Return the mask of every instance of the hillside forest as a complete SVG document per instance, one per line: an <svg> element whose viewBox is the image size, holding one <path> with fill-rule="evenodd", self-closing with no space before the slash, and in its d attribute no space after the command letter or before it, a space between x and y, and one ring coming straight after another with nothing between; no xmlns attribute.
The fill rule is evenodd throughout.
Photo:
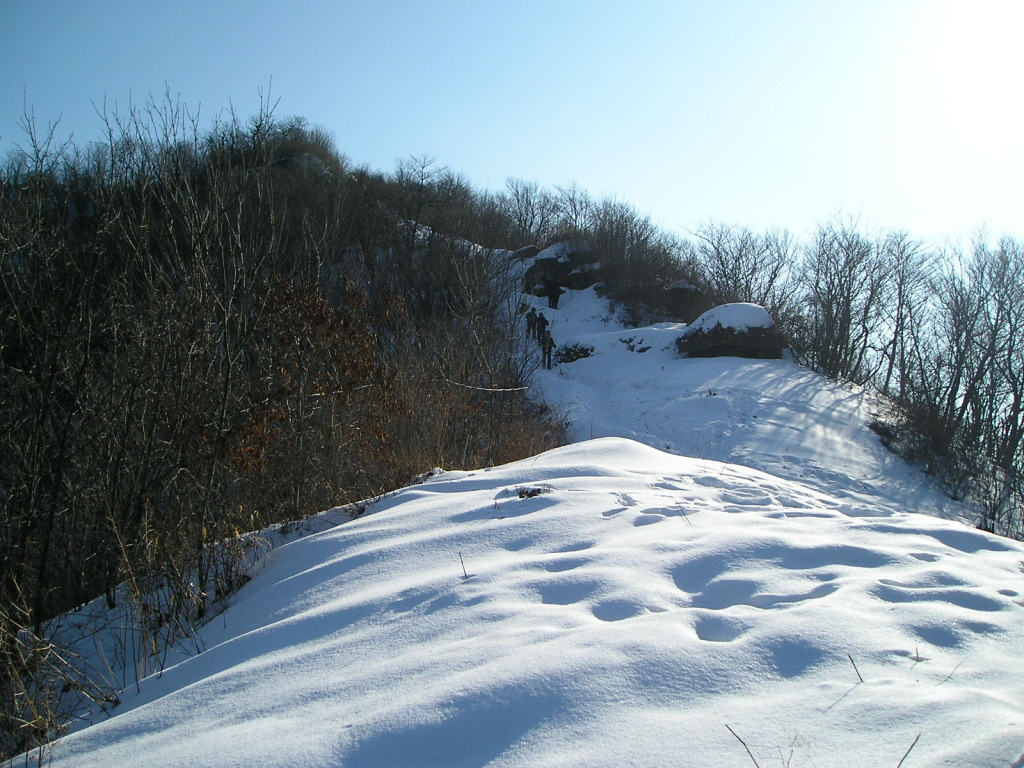
<svg viewBox="0 0 1024 768"><path fill-rule="evenodd" d="M269 105L249 119L225 112L207 129L181 101L169 99L104 115L105 137L86 146L60 142L27 117L20 149L6 157L0 176L0 759L41 743L60 726L67 691L105 705L113 696L81 671L48 630L53 618L100 596L110 609L128 604L141 627L136 653L158 667L161 645L185 637L241 585L253 532L343 504L358 516L361 504L435 467L474 469L534 455L563 442L559 415L528 399L526 388L540 357L521 329L524 258L553 243L574 242L573 262L559 278L567 288L596 284L617 310L636 322L691 321L715 304L760 303L775 319L795 360L833 379L876 389L891 405L874 426L883 442L933 475L951 495L975 504L979 528L1024 539L1024 247L1016 239L976 236L968 247L924 243L905 231L877 231L839 213L804 235L709 221L685 237L668 232L623 201L595 198L573 183L551 189L514 177L499 191L480 190L430 157L408 157L387 173L358 165L339 152L329 132L300 118L277 118Z"/></svg>

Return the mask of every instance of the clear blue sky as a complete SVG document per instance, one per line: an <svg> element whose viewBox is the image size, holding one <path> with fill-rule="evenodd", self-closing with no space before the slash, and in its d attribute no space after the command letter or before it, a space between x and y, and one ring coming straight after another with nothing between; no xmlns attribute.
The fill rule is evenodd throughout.
<svg viewBox="0 0 1024 768"><path fill-rule="evenodd" d="M428 153L481 188L499 189L511 175L551 186L575 181L596 196L614 196L649 214L665 229L682 233L708 219L762 227L778 225L802 234L840 209L873 226L903 228L923 238L967 237L984 224L992 235L1024 233L1024 0L308 0L276 1L176 0L172 3L119 0L0 0L0 155L24 139L16 125L27 102L41 124L56 120L82 144L103 133L92 102L123 105L169 91L201 109L205 122L231 103L244 117L257 110L260 90L270 88L280 117L300 115L334 133L339 149L359 164L390 171L398 158Z"/></svg>

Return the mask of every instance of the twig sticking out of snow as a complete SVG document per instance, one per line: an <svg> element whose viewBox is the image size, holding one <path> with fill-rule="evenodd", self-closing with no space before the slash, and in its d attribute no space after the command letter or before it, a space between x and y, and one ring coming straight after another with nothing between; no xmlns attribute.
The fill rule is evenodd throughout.
<svg viewBox="0 0 1024 768"><path fill-rule="evenodd" d="M897 765L896 768L901 768L906 758L910 753L916 745L921 736L921 733L919 733Z"/></svg>
<svg viewBox="0 0 1024 768"><path fill-rule="evenodd" d="M858 677L860 683L864 683L864 680L852 657L852 655L848 653L847 655Z"/></svg>
<svg viewBox="0 0 1024 768"><path fill-rule="evenodd" d="M753 755L751 751L743 739L726 723L726 727L729 731L743 746L750 757L756 768L760 768L760 767Z"/></svg>
<svg viewBox="0 0 1024 768"><path fill-rule="evenodd" d="M936 686L941 685L950 679L956 671L963 663L965 659L962 659L944 679L938 683L936 683Z"/></svg>

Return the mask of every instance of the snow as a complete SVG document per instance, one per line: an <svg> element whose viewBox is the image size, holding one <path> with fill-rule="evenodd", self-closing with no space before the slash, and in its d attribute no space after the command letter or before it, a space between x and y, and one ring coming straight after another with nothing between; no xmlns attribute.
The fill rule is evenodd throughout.
<svg viewBox="0 0 1024 768"><path fill-rule="evenodd" d="M554 259L560 262L567 262L571 260L572 254L576 252L580 246L577 241L562 241L549 246L541 251L536 258L537 261L548 259Z"/></svg>
<svg viewBox="0 0 1024 768"><path fill-rule="evenodd" d="M743 331L753 328L772 328L774 322L768 312L760 305L749 303L730 303L715 307L703 313L691 324L686 329L685 333L697 331L710 331L719 326Z"/></svg>
<svg viewBox="0 0 1024 768"><path fill-rule="evenodd" d="M1019 673L1024 637L1024 545L969 528L918 471L885 452L867 426L878 406L866 392L826 381L788 361L682 360L671 350L681 324L627 330L611 318L592 290L566 293L558 310L545 309L557 342L593 346L593 356L537 374L533 392L564 409L575 443L525 460L486 470L441 472L379 499L358 519L283 545L259 561L227 611L200 631L205 651L124 692L114 716L66 736L47 755L54 766L342 766L349 768L400 766L738 766L751 764L742 740L761 766L895 766L921 734L903 765L1007 768L1024 766L1024 696Z"/></svg>
<svg viewBox="0 0 1024 768"><path fill-rule="evenodd" d="M854 505L862 502L925 511L938 516L963 516L963 510L931 485L923 475L883 447L868 425L885 411L885 405L869 390L831 381L788 360L754 360L729 357L681 360L673 342L691 326L669 322L634 330L606 318L607 310L594 289L567 292L556 311L545 308L553 335L559 345L580 344L594 349L592 356L536 375L535 395L561 409L570 418L570 438L576 441L603 436L626 437L675 454L740 464L824 490ZM764 309L752 304L730 304L704 314L737 327L757 321Z"/></svg>

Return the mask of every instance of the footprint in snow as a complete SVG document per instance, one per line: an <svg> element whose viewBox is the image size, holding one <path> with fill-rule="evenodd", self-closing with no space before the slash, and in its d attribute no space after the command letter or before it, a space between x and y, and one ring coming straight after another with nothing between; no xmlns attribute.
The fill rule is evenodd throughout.
<svg viewBox="0 0 1024 768"><path fill-rule="evenodd" d="M891 517L895 514L893 511L879 508L845 503L841 503L835 509L845 516L849 517L860 518L874 517L878 518Z"/></svg>
<svg viewBox="0 0 1024 768"><path fill-rule="evenodd" d="M593 581L568 580L560 582L545 582L537 587L542 603L546 604L563 606L572 605L586 600L600 590L601 585Z"/></svg>
<svg viewBox="0 0 1024 768"><path fill-rule="evenodd" d="M554 553L564 553L581 551L589 549L595 546L595 542L590 540L584 540L567 544L558 549L554 550Z"/></svg>
<svg viewBox="0 0 1024 768"><path fill-rule="evenodd" d="M582 566L590 562L586 559L581 557L568 557L555 559L544 563L543 568L549 572L556 573L572 570Z"/></svg>
<svg viewBox="0 0 1024 768"><path fill-rule="evenodd" d="M726 488L731 487L731 484L717 476L709 475L702 475L694 478L694 483L705 487L714 488Z"/></svg>
<svg viewBox="0 0 1024 768"><path fill-rule="evenodd" d="M694 629L699 639L706 642L730 642L739 638L749 630L749 626L741 620L734 617L724 616L714 613L699 615L694 625Z"/></svg>
<svg viewBox="0 0 1024 768"><path fill-rule="evenodd" d="M645 609L641 606L631 601L618 599L620 600L605 600L594 605L591 610L594 616L602 621L609 622L614 622L636 617L646 613Z"/></svg>
<svg viewBox="0 0 1024 768"><path fill-rule="evenodd" d="M893 603L906 603L928 601L944 604L949 604L972 611L993 612L1004 610L1008 605L1002 601L965 589L939 588L911 588L886 584L880 584L872 590L872 594L884 602Z"/></svg>
<svg viewBox="0 0 1024 768"><path fill-rule="evenodd" d="M633 525L637 527L645 526L663 521L667 519L664 515L655 513L644 513L637 516L633 521Z"/></svg>
<svg viewBox="0 0 1024 768"><path fill-rule="evenodd" d="M999 552L1010 551L1012 547L998 536L967 528L960 529L954 528L925 528L895 525L890 523L867 523L864 528L873 532L899 534L917 536L928 536L949 547L968 554L984 551L995 551Z"/></svg>
<svg viewBox="0 0 1024 768"><path fill-rule="evenodd" d="M762 507L774 505L775 503L774 499L767 494L754 490L729 489L721 494L721 498L724 503L736 505Z"/></svg>
<svg viewBox="0 0 1024 768"><path fill-rule="evenodd" d="M793 639L777 642L771 649L772 663L779 675L785 678L792 678L803 674L813 667L825 660L826 654L824 650L808 640L802 639Z"/></svg>

